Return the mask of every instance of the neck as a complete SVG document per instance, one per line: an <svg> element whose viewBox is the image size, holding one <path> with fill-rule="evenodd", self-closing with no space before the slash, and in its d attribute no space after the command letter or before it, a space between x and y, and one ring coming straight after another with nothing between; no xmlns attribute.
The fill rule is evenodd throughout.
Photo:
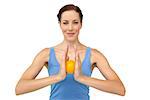
<svg viewBox="0 0 150 100"><path fill-rule="evenodd" d="M77 46L81 44L78 40L74 41L70 41L64 40L62 43L62 44L67 45L76 45Z"/></svg>

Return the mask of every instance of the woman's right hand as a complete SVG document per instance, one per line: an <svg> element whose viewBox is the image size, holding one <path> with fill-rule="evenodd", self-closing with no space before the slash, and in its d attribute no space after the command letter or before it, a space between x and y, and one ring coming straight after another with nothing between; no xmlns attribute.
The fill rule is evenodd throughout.
<svg viewBox="0 0 150 100"><path fill-rule="evenodd" d="M66 61L70 58L67 56L68 50L68 45L65 50L65 51L62 52L62 59L60 63L62 63L60 65L60 69L58 75L57 75L60 81L64 80L65 79L67 74L66 71Z"/></svg>

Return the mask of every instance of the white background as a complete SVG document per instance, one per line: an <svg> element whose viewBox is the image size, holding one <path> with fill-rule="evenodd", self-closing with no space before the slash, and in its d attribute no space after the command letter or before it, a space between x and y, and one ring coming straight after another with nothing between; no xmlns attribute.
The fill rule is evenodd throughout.
<svg viewBox="0 0 150 100"><path fill-rule="evenodd" d="M0 3L0 100L35 100L48 100L49 96L49 87L44 88L40 90L30 93L18 96L15 95L15 86L22 74L28 67L31 63L36 54L42 49L46 47L50 47L55 45L63 40L63 36L59 27L56 15L57 15L59 9L64 5L69 3L73 3L81 8L84 16L83 21L83 25L82 29L80 33L80 41L86 45L99 50L105 55L109 62L112 67L119 76L123 82L126 88L126 94L124 97L104 92L91 88L90 95L92 100L146 100L150 99L149 92L150 86L149 76L150 78L149 66L150 48L149 44L150 40L149 33L150 35L150 3L146 0L80 0L1 0ZM94 70L92 77L103 78L99 71ZM38 77L38 78L47 76L48 74L46 69L44 68Z"/></svg>

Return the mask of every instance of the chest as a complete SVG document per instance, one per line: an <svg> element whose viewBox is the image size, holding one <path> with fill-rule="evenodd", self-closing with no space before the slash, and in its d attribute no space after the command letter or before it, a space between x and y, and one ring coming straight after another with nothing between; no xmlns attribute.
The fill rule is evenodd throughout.
<svg viewBox="0 0 150 100"><path fill-rule="evenodd" d="M53 75L58 73L60 69L62 61L62 54L61 54L57 52L55 52L55 54L53 56L51 55L48 65L48 69L49 75ZM91 59L89 55L88 57L86 52L81 52L80 51L79 56L81 63L81 67L82 73L88 76L90 76L92 72L92 68L93 70L92 66Z"/></svg>

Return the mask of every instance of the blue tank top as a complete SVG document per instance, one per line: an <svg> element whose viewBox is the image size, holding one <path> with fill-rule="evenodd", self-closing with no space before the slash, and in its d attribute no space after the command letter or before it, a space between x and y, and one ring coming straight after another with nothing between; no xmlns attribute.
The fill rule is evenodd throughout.
<svg viewBox="0 0 150 100"><path fill-rule="evenodd" d="M89 93L89 87L85 85L74 80L74 78L73 74L67 74L66 78L64 80L57 83L51 85L50 100L90 100ZM59 68L60 66L56 58L55 51L53 47L51 48L50 49L50 58L48 62L48 71L49 75L54 75L58 73L59 72ZM82 73L87 76L91 76L92 71L91 70L91 65L90 58L91 48L88 47L86 50L85 56L82 63Z"/></svg>

